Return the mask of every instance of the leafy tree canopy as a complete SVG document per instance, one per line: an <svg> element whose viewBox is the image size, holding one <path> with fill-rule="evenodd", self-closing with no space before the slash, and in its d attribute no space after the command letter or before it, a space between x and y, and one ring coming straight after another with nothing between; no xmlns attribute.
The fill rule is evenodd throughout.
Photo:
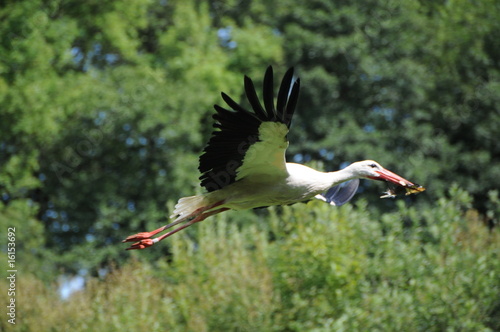
<svg viewBox="0 0 500 332"><path fill-rule="evenodd" d="M359 159L373 159L429 188L410 203L426 210L455 183L473 195L474 205L492 224L499 217L494 191L500 187L498 131L500 102L499 95L500 24L498 3L492 0L474 4L468 2L382 1L349 2L320 0L242 1L53 1L29 0L9 2L0 9L0 104L0 164L1 224L22 228L22 246L28 262L35 256L60 262L45 265L47 270L59 266L70 269L93 268L110 260L129 258L117 244L121 238L139 229L154 228L167 217L169 208L178 198L198 191L197 158L212 129L210 116L213 104L220 102L219 91L237 96L242 94L242 74L247 74L259 82L266 66L272 63L280 74L289 66L295 66L303 83L298 111L291 129L289 159L332 170ZM396 208L394 201L372 199L371 206L380 213ZM384 188L366 182L362 188L375 198ZM253 214L242 214L242 218L258 218ZM166 255L161 249L148 255Z"/></svg>

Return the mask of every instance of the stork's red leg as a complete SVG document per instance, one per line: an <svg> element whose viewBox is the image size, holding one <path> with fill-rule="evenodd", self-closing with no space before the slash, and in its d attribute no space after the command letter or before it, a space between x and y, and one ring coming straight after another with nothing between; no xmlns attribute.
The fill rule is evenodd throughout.
<svg viewBox="0 0 500 332"><path fill-rule="evenodd" d="M167 225L161 227L153 231L149 232L144 232L138 233L134 235L129 236L124 240L121 242L130 242L139 241L144 239L148 239L161 232L176 225L185 221L188 217L187 218L183 218Z"/></svg>
<svg viewBox="0 0 500 332"><path fill-rule="evenodd" d="M228 208L221 208L216 210L203 213L199 215L193 219L187 222L186 224L163 235L153 239L148 238L140 240L140 241L133 244L125 250L142 249L147 248L164 239L198 222L202 221L208 217L213 215L230 209ZM152 231L155 232L157 231Z"/></svg>
<svg viewBox="0 0 500 332"><path fill-rule="evenodd" d="M165 230L172 227L177 225L191 218L194 218L201 214L205 211L212 209L223 204L225 201L220 201L205 207L198 208L190 214L175 221L167 225L161 227L153 231L149 232L143 232L139 233L129 236L124 240L122 241L123 243L128 242L133 242L148 239Z"/></svg>

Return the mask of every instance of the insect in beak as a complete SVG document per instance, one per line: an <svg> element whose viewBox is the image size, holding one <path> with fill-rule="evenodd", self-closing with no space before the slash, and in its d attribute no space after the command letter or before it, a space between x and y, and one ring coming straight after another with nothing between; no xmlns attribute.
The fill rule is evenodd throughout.
<svg viewBox="0 0 500 332"><path fill-rule="evenodd" d="M380 198L393 198L404 193L406 195L416 194L422 192L426 190L425 188L417 184L410 184L402 186L394 184L395 183L389 182L388 183L388 190L385 192L383 194Z"/></svg>

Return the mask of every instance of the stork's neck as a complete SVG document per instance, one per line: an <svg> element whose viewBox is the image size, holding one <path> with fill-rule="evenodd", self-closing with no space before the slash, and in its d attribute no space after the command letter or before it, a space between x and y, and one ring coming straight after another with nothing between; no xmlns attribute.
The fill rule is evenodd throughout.
<svg viewBox="0 0 500 332"><path fill-rule="evenodd" d="M304 165L293 163L287 163L286 165L289 176L287 179L288 185L294 187L306 187L309 193L313 193L315 194L323 192L334 186L346 181L354 179L358 177L353 171L352 167L349 166L341 170L333 172L320 172Z"/></svg>
<svg viewBox="0 0 500 332"><path fill-rule="evenodd" d="M329 187L332 187L342 183L359 177L354 174L354 173L350 167L349 166L345 168L337 171L325 173L329 176L328 177Z"/></svg>

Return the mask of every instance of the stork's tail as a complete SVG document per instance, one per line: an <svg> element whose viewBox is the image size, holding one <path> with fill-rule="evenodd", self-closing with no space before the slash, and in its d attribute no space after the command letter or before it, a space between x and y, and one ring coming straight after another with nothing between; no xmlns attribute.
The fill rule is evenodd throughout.
<svg viewBox="0 0 500 332"><path fill-rule="evenodd" d="M198 213L196 212L203 210L209 203L206 195L195 195L197 196L192 196L180 198L175 207L173 213L169 218L175 218L174 222L194 216Z"/></svg>

